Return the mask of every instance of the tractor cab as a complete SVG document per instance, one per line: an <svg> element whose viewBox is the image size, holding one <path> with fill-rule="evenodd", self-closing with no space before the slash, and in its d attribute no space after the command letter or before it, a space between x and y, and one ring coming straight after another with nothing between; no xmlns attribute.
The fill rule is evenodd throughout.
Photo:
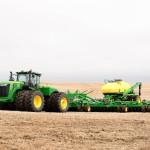
<svg viewBox="0 0 150 150"><path fill-rule="evenodd" d="M40 83L40 78L41 74L39 73L33 72L30 70L31 71L26 71L16 72L16 77L17 75L16 81L23 82L24 82L24 87L27 88L31 87L32 88L36 88L37 89ZM13 81L14 81L13 75L11 71L10 74L10 79L8 80Z"/></svg>

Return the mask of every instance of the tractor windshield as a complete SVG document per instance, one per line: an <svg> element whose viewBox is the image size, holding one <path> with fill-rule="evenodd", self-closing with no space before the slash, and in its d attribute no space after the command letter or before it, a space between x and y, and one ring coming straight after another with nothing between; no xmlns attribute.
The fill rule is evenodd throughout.
<svg viewBox="0 0 150 150"><path fill-rule="evenodd" d="M29 75L27 74L18 74L17 81L19 81L27 83L28 81Z"/></svg>

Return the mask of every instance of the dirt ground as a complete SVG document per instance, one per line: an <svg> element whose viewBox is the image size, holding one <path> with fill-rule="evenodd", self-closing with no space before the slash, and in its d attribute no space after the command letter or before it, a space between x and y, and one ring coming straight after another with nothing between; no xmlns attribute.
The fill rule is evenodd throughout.
<svg viewBox="0 0 150 150"><path fill-rule="evenodd" d="M78 112L56 113L49 113L43 112L37 113L29 112L7 111L0 111L0 150L80 150L78 149L86 150L107 150L111 149L116 150L150 150L150 113L132 113L100 112ZM73 91L78 88L80 90L95 90L91 95L97 97L102 96L99 91L101 84L96 83L90 84L76 84L50 83L51 86L59 88L61 90L65 91L70 88L72 92ZM144 93L142 98L149 97L150 99L149 91L150 93L150 84L144 84L142 92Z"/></svg>
<svg viewBox="0 0 150 150"><path fill-rule="evenodd" d="M54 113L47 113L43 112L39 113L19 112L0 111L0 149L3 150L80 150L78 149L87 150L104 150L108 149L119 150L150 150L150 113L115 113L93 112L89 113L81 112Z"/></svg>

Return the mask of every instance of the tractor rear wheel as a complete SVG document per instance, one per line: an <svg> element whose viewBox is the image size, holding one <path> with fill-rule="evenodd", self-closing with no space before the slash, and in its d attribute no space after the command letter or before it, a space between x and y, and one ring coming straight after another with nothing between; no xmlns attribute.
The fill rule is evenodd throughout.
<svg viewBox="0 0 150 150"><path fill-rule="evenodd" d="M84 111L89 112L91 111L91 106L87 104L84 106Z"/></svg>
<svg viewBox="0 0 150 150"><path fill-rule="evenodd" d="M128 107L124 105L122 107L122 112L128 112Z"/></svg>
<svg viewBox="0 0 150 150"><path fill-rule="evenodd" d="M69 108L69 100L66 94L61 92L56 94L55 94L51 100L51 104L53 111L58 112L67 112Z"/></svg>
<svg viewBox="0 0 150 150"><path fill-rule="evenodd" d="M22 90L24 91L19 91L16 97L15 104L16 110L21 111L25 111L25 99L28 95L29 94L29 90Z"/></svg>
<svg viewBox="0 0 150 150"><path fill-rule="evenodd" d="M52 100L55 99L55 98L58 93L54 93L50 96L45 98L45 111L50 112L54 111L54 109L53 105Z"/></svg>
<svg viewBox="0 0 150 150"><path fill-rule="evenodd" d="M28 96L25 97L25 109L28 111L35 112L39 112L43 110L45 101L44 100L43 94L39 91L30 91L28 95Z"/></svg>

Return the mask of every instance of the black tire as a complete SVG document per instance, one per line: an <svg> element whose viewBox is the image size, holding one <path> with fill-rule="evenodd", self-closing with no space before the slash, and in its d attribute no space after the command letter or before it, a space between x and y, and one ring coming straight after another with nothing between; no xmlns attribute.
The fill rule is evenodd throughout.
<svg viewBox="0 0 150 150"><path fill-rule="evenodd" d="M83 110L86 112L90 112L91 110L91 106L87 104L85 105Z"/></svg>
<svg viewBox="0 0 150 150"><path fill-rule="evenodd" d="M147 112L150 112L150 105L148 105L147 108Z"/></svg>
<svg viewBox="0 0 150 150"><path fill-rule="evenodd" d="M78 105L77 110L77 111L82 112L83 110L83 109L82 105Z"/></svg>
<svg viewBox="0 0 150 150"><path fill-rule="evenodd" d="M146 107L144 106L142 106L141 110L142 112L146 112Z"/></svg>
<svg viewBox="0 0 150 150"><path fill-rule="evenodd" d="M134 102L135 101L139 103L141 103L142 100L141 100L140 96L136 95L134 98Z"/></svg>
<svg viewBox="0 0 150 150"><path fill-rule="evenodd" d="M54 98L55 100L58 93L54 93L52 94L51 95L51 96L45 98L45 111L49 112L53 112L54 111L54 107L52 101Z"/></svg>
<svg viewBox="0 0 150 150"><path fill-rule="evenodd" d="M117 107L117 112L121 112L122 110L121 106L119 104Z"/></svg>
<svg viewBox="0 0 150 150"><path fill-rule="evenodd" d="M51 104L53 111L58 112L67 112L69 108L69 100L66 94L64 93L57 93L56 96L55 94L51 100Z"/></svg>
<svg viewBox="0 0 150 150"><path fill-rule="evenodd" d="M128 112L128 107L124 105L122 107L122 112L126 112L124 113Z"/></svg>
<svg viewBox="0 0 150 150"><path fill-rule="evenodd" d="M22 90L24 91L19 91L16 97L15 102L15 106L16 110L21 111L25 111L25 102L26 96L27 98L30 91L28 90Z"/></svg>
<svg viewBox="0 0 150 150"><path fill-rule="evenodd" d="M24 102L26 111L37 112L39 112L43 110L45 102L43 95L40 91L30 91L27 97L25 97L25 101Z"/></svg>

